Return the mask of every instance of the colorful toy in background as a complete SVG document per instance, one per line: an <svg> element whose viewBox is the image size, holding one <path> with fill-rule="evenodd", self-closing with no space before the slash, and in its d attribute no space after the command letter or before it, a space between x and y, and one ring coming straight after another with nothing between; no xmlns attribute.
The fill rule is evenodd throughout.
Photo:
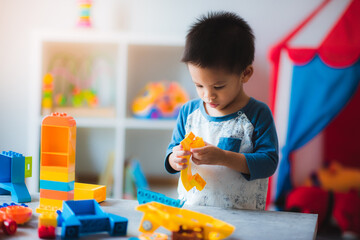
<svg viewBox="0 0 360 240"><path fill-rule="evenodd" d="M340 228L340 235L349 237L348 239L358 239L360 236L360 192L355 190L344 193L340 192L334 192L315 186L309 187L299 187L292 190L287 196L285 206L285 210L290 211L297 212L318 214L318 219L319 233L328 233L332 229Z"/></svg>
<svg viewBox="0 0 360 240"><path fill-rule="evenodd" d="M144 213L140 224L139 231L145 233L152 233L161 226L172 232L178 232L182 229L196 231L198 239L224 239L232 234L235 229L236 228L232 225L208 215L185 209L170 206L155 202L148 202L150 203L143 204L136 207L135 209ZM198 229L202 229L202 231L197 231ZM183 239L182 237L177 239Z"/></svg>
<svg viewBox="0 0 360 240"><path fill-rule="evenodd" d="M90 0L78 0L80 10L80 14L78 24L79 27L83 27L88 28L92 26L91 22L90 13L91 13L92 1Z"/></svg>
<svg viewBox="0 0 360 240"><path fill-rule="evenodd" d="M335 161L331 161L328 166L320 169L316 172L312 173L310 177L306 179L303 186L293 189L287 196L285 200L286 210L293 211L318 214L319 226L319 232L328 232L332 229L338 228L340 232L339 234L351 236L355 235L360 238L360 169L346 167Z"/></svg>
<svg viewBox="0 0 360 240"><path fill-rule="evenodd" d="M189 99L188 95L183 89L177 82L151 82L146 85L145 88L140 91L138 95L133 102L132 107L132 111L135 117L139 118L150 119L172 119L176 118L182 105L188 101Z"/></svg>
<svg viewBox="0 0 360 240"><path fill-rule="evenodd" d="M25 183L25 178L32 176L32 157L26 157L19 153L11 151L3 151L0 155L0 195L7 195L11 194L12 201L18 203L31 202L31 197L28 191L27 187Z"/></svg>
<svg viewBox="0 0 360 240"><path fill-rule="evenodd" d="M111 65L110 58L104 54L97 56L75 57L71 54L55 54L49 61L48 69L43 78L42 103L43 115L48 115L52 112L68 112L69 108L78 108L82 107L87 108L98 108L113 107L114 103L114 76L111 70Z"/></svg>
<svg viewBox="0 0 360 240"><path fill-rule="evenodd" d="M206 184L206 181L197 173L193 175L192 176L191 167L191 163L190 159L191 155L186 156L188 167L186 169L182 170L181 171L180 175L182 183L184 187L187 191L191 190L195 186L197 190L202 191ZM188 133L185 137L180 143L185 151L190 151L191 148L197 148L205 146L205 144L202 138L200 137L195 137L195 136L192 132Z"/></svg>
<svg viewBox="0 0 360 240"><path fill-rule="evenodd" d="M45 111L50 112L53 106L53 98L54 82L53 77L51 73L47 73L43 78L43 85L42 94L43 92L42 99L42 107Z"/></svg>
<svg viewBox="0 0 360 240"><path fill-rule="evenodd" d="M147 181L146 177L142 169L141 165L139 161L135 159L134 159L130 161L125 161L124 174L124 194L123 198L126 199L136 199L137 195L137 190L140 189L149 189L149 185Z"/></svg>
<svg viewBox="0 0 360 240"><path fill-rule="evenodd" d="M325 190L337 192L341 192L345 193L351 190L356 190L360 192L360 169L346 167L335 161L331 161L328 167L322 168L315 172L305 181L304 186L316 186L320 187Z"/></svg>
<svg viewBox="0 0 360 240"><path fill-rule="evenodd" d="M27 222L31 219L32 215L32 209L28 207L28 206L24 204L18 205L14 203L9 204L5 203L2 205L0 205L0 226L6 234L10 235L15 234L17 229L17 225L19 225L23 224Z"/></svg>

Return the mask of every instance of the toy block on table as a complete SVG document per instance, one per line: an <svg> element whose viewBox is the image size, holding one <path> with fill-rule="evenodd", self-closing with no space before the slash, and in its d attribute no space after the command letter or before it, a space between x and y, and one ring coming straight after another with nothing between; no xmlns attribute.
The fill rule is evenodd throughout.
<svg viewBox="0 0 360 240"><path fill-rule="evenodd" d="M143 189L138 189L137 192L137 196L138 202L139 204L143 204L154 201L157 202L167 205L181 208L184 204L185 202L178 199L174 199L166 196L166 195L159 193L154 192L149 190Z"/></svg>
<svg viewBox="0 0 360 240"><path fill-rule="evenodd" d="M50 238L55 238L56 236L55 229L56 231L57 221L57 214L53 212L45 212L41 214L38 219L38 234L39 238L49 239Z"/></svg>
<svg viewBox="0 0 360 240"><path fill-rule="evenodd" d="M186 169L182 170L181 169L180 177L183 185L186 190L188 191L194 187L196 187L197 190L202 191L206 184L206 181L197 173L194 175L192 175L191 168L190 154L189 156L186 156L187 162L188 167ZM205 146L205 144L202 138L200 137L195 137L195 136L192 132L188 133L185 137L180 143L185 151L190 151L191 148L197 148Z"/></svg>
<svg viewBox="0 0 360 240"><path fill-rule="evenodd" d="M63 201L63 211L58 213L58 226L60 223L62 228L61 237L64 238L77 238L84 234L103 232L108 232L112 236L125 236L127 231L127 227L128 221L126 218L112 214L104 212L98 203L94 200L74 200L70 201Z"/></svg>
<svg viewBox="0 0 360 240"><path fill-rule="evenodd" d="M69 116L65 113L52 113L51 115L47 116L43 119L41 128L40 175L40 204L36 211L40 213L61 209L63 200L72 200L74 196L75 164L76 142L76 122L73 117Z"/></svg>
<svg viewBox="0 0 360 240"><path fill-rule="evenodd" d="M11 151L3 151L0 155L0 162L1 166L0 171L0 195L7 195L11 193L12 201L19 203L30 202L31 198L25 183L25 177L31 176L31 169L32 161L31 157L26 157L19 153Z"/></svg>
<svg viewBox="0 0 360 240"><path fill-rule="evenodd" d="M136 207L136 210L143 212L144 214L140 224L139 231L145 233L151 233L161 226L168 230L172 232L178 232L181 226L185 229L196 229L203 228L203 233L204 239L224 239L231 235L236 228L232 225L208 215L186 209L178 208L169 206L156 202L151 202L149 203L143 204Z"/></svg>
<svg viewBox="0 0 360 240"><path fill-rule="evenodd" d="M89 200L93 199L97 201L97 202L101 202L106 200L106 186L102 185L89 184L83 183L77 183L75 182L74 196L74 200Z"/></svg>

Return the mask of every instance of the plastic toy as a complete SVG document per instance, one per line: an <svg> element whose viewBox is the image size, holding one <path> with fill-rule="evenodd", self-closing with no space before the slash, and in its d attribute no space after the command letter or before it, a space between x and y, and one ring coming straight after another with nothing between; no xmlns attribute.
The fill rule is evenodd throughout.
<svg viewBox="0 0 360 240"><path fill-rule="evenodd" d="M190 155L186 157L188 166L185 170L181 170L180 176L181 174L181 180L185 189L188 191L194 187L195 186L197 190L201 191L205 186L206 184L205 180L197 173L193 175L192 176L191 167ZM180 143L185 151L190 151L191 148L197 148L205 146L205 144L202 139L202 138L198 137L194 137L196 136L191 132L190 133L186 135L184 139Z"/></svg>
<svg viewBox="0 0 360 240"><path fill-rule="evenodd" d="M65 113L53 113L50 115L45 117L42 122L41 133L41 145L40 156L41 160L40 167L40 206L35 210L39 213L50 211L54 212L62 207L62 202L65 200L72 200L74 196L75 160L76 142L76 124L75 119Z"/></svg>
<svg viewBox="0 0 360 240"><path fill-rule="evenodd" d="M181 87L178 83L174 82L167 83L165 82L153 82L146 85L144 89L143 88L135 99L132 105L132 110L135 117L140 118L150 119L163 118L169 118L171 119L176 118L180 109L181 105L188 101L189 98L187 94Z"/></svg>
<svg viewBox="0 0 360 240"><path fill-rule="evenodd" d="M90 0L79 0L80 10L80 15L78 25L80 27L91 27L90 12L92 4L92 1Z"/></svg>
<svg viewBox="0 0 360 240"><path fill-rule="evenodd" d="M145 213L144 214L140 224L139 231L145 233L151 233L161 226L172 232L178 232L181 226L186 229L194 229L203 228L204 239L223 239L231 235L235 229L235 227L227 223L207 215L193 211L185 209L168 206L157 202L151 202L149 203L143 204L136 207L136 211L137 210Z"/></svg>
<svg viewBox="0 0 360 240"><path fill-rule="evenodd" d="M11 151L8 152L4 151L0 154L0 195L6 195L11 194L11 200L18 203L31 202L31 197L26 186L25 181L25 177L31 177L32 173L32 158L23 156L22 154Z"/></svg>
<svg viewBox="0 0 360 240"><path fill-rule="evenodd" d="M135 239L142 240L167 240L168 238L169 237L165 234L161 233L150 233L152 234L147 233L143 233L138 236L140 237Z"/></svg>
<svg viewBox="0 0 360 240"><path fill-rule="evenodd" d="M346 167L341 165L341 164L334 161L333 160L327 168L322 168L315 173L312 174L310 178L305 181L304 186L317 186L329 191L339 192L343 192L345 193L352 189L360 191L360 169Z"/></svg>
<svg viewBox="0 0 360 240"><path fill-rule="evenodd" d="M53 212L45 212L41 214L38 219L38 234L39 238L46 238L44 239L54 238L56 237L56 233L55 232L57 224L57 214Z"/></svg>
<svg viewBox="0 0 360 240"><path fill-rule="evenodd" d="M179 231L175 232L172 232L172 240L203 240L204 238L203 228L187 229L182 226L181 225Z"/></svg>
<svg viewBox="0 0 360 240"><path fill-rule="evenodd" d="M89 184L81 183L77 183L75 182L74 200L87 200L94 199L98 202L101 202L106 200L106 186L102 185Z"/></svg>
<svg viewBox="0 0 360 240"><path fill-rule="evenodd" d="M344 235L355 235L360 238L360 196L358 191L353 190L346 193L332 192L313 186L311 187L300 187L296 188L289 193L286 199L285 206L285 210L298 212L318 214L318 218L319 232L326 231L333 222L339 227ZM333 218L336 221L332 221ZM351 239L357 239L356 237Z"/></svg>
<svg viewBox="0 0 360 240"><path fill-rule="evenodd" d="M23 224L30 220L32 215L32 209L28 207L28 206L24 204L18 205L14 203L8 204L4 203L3 205L0 205L0 226L6 234L11 235L16 233L18 223L19 224Z"/></svg>
<svg viewBox="0 0 360 240"><path fill-rule="evenodd" d="M178 199L173 199L168 197L163 194L150 191L151 190L142 189L138 189L137 192L137 196L138 202L139 204L143 204L154 201L157 202L167 205L180 208L184 205L185 201L182 201Z"/></svg>
<svg viewBox="0 0 360 240"><path fill-rule="evenodd" d="M44 76L43 81L43 89L42 106L43 110L47 112L48 113L50 112L53 105L53 95L54 83L53 77L51 73L48 73Z"/></svg>
<svg viewBox="0 0 360 240"><path fill-rule="evenodd" d="M98 203L94 200L82 200L74 201L63 201L63 212L58 211L58 226L62 226L61 238L78 238L80 235L101 232L108 232L112 236L125 236L127 231L127 225L128 221L126 218L112 214L104 212Z"/></svg>

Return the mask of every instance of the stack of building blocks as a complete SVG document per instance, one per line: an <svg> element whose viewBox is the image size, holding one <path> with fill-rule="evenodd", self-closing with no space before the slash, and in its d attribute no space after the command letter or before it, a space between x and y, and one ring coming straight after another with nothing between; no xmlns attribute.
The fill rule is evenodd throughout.
<svg viewBox="0 0 360 240"><path fill-rule="evenodd" d="M26 186L25 181L25 177L31 177L32 173L32 158L23 156L22 154L11 151L3 151L0 155L0 195L6 195L11 194L12 200L13 201L18 203L31 202L31 197Z"/></svg>
<svg viewBox="0 0 360 240"><path fill-rule="evenodd" d="M56 232L55 230L57 226L57 214L53 212L45 212L41 214L38 219L38 234L39 238L45 238L47 239L56 237Z"/></svg>
<svg viewBox="0 0 360 240"><path fill-rule="evenodd" d="M69 116L65 113L52 113L52 114L44 118L42 122L41 131L40 174L40 204L36 211L39 213L50 211L54 212L57 210L62 208L63 201L74 200L75 169L76 136L76 122L73 117Z"/></svg>

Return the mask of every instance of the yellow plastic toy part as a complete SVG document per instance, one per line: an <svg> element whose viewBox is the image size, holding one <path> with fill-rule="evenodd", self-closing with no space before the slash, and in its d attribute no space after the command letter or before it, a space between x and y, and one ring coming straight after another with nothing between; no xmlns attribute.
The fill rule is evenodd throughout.
<svg viewBox="0 0 360 240"><path fill-rule="evenodd" d="M206 184L206 181L197 173L194 175L192 175L191 168L190 154L186 157L188 166L186 169L182 170L180 174L182 183L185 189L188 191L194 187L195 186L197 190L202 191ZM202 138L200 137L195 137L195 136L191 131L190 133L186 135L184 139L180 143L185 151L189 151L192 148L197 148L205 146L205 144Z"/></svg>
<svg viewBox="0 0 360 240"><path fill-rule="evenodd" d="M204 239L210 239L212 240L223 239L231 235L236 228L232 225L208 215L193 211L181 208L173 207L156 202L148 202L150 203L143 204L136 207L136 211L137 210L145 213L144 214L140 224L139 231L145 233L150 233L154 232L157 228L161 226L165 228L170 231L175 232L179 231L181 225L182 226L188 229L203 228L204 232Z"/></svg>

